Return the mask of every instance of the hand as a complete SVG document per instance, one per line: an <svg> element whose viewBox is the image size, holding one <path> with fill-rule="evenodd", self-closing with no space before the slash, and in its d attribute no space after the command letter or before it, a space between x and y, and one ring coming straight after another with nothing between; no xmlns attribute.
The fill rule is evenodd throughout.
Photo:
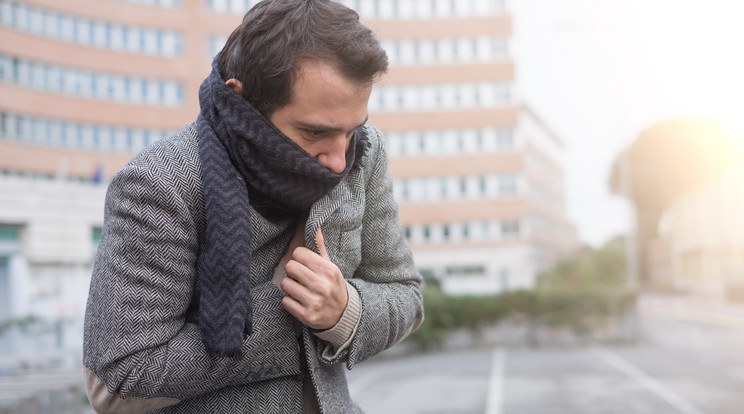
<svg viewBox="0 0 744 414"><path fill-rule="evenodd" d="M294 249L292 257L285 266L287 277L281 281L280 287L287 295L282 299L282 304L286 310L304 324L316 330L323 330L332 328L340 319L348 303L348 294L345 280L339 268L330 260L325 247L321 229L317 230L316 239L320 255L302 246Z"/></svg>

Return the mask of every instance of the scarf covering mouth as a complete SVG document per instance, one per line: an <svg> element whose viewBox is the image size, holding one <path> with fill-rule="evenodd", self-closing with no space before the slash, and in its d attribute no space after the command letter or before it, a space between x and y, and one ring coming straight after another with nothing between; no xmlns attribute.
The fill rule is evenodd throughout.
<svg viewBox="0 0 744 414"><path fill-rule="evenodd" d="M216 56L212 63L212 71L199 88L200 113L197 118L198 150L202 165L202 177L206 216L206 242L202 249L202 260L199 269L200 287L199 324L202 340L208 352L215 355L239 357L245 336L253 333L250 268L253 245L250 223L250 204L249 193L258 195L272 208L290 215L296 215L309 209L313 203L333 189L348 173L354 163L357 137L364 134L355 133L346 155L346 169L338 174L332 172L280 131L247 100L226 85L219 72Z"/></svg>

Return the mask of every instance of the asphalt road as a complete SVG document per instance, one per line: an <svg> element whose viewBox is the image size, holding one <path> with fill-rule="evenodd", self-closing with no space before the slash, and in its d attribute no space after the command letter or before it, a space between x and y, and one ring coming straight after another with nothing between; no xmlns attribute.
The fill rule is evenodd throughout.
<svg viewBox="0 0 744 414"><path fill-rule="evenodd" d="M573 347L503 347L471 349L393 358L382 358L361 364L348 374L352 396L368 413L443 414L447 413L510 414L630 414L704 414L744 414L744 308L698 299L649 296L639 302L639 342L630 345Z"/></svg>

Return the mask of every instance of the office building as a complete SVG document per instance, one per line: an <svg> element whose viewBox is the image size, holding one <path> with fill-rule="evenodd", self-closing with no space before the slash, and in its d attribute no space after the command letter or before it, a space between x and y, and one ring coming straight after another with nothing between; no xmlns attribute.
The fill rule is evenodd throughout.
<svg viewBox="0 0 744 414"><path fill-rule="evenodd" d="M198 112L197 88L209 72L211 60L254 0L0 0L0 321L33 314L58 324L49 340L57 347L79 347L87 284L102 223L105 182L138 151L195 119ZM503 0L346 0L378 34L390 57L391 69L374 91L370 101L370 122L386 132L396 195L416 260L427 278L435 278L451 293L490 293L533 286L537 273L576 247L575 231L565 216L561 142L518 97L510 44L512 24ZM0 352L20 348L20 342L7 340Z"/></svg>

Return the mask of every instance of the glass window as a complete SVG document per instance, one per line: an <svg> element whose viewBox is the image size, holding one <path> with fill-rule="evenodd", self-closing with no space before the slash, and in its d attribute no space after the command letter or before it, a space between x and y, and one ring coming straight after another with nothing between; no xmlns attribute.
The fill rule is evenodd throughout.
<svg viewBox="0 0 744 414"><path fill-rule="evenodd" d="M108 25L109 29L110 37L109 47L110 47L116 50L125 50L126 41L124 37L126 33L127 29L119 25Z"/></svg>
<svg viewBox="0 0 744 414"><path fill-rule="evenodd" d="M475 0L473 7L473 13L476 15L487 15L492 13L494 9L490 6L496 0Z"/></svg>
<svg viewBox="0 0 744 414"><path fill-rule="evenodd" d="M94 247L97 247L100 242L102 238L102 228L100 227L93 227L91 230L91 242L93 243Z"/></svg>
<svg viewBox="0 0 744 414"><path fill-rule="evenodd" d="M183 85L179 83L175 83L176 93L176 103L180 103L184 101L184 96Z"/></svg>
<svg viewBox="0 0 744 414"><path fill-rule="evenodd" d="M174 55L178 55L180 56L183 52L183 42L182 35L180 34L175 34L173 38L174 40L174 44L173 48L174 52Z"/></svg>
<svg viewBox="0 0 744 414"><path fill-rule="evenodd" d="M78 18L74 17L69 17L70 22L71 26L71 36L68 40L73 42L77 42L79 37L78 35L79 29L79 27Z"/></svg>
<svg viewBox="0 0 744 414"><path fill-rule="evenodd" d="M140 97L140 101L144 102L144 103L148 102L148 91L149 93L148 85L148 81L145 79L140 79L139 82Z"/></svg>
<svg viewBox="0 0 744 414"><path fill-rule="evenodd" d="M210 9L216 13L227 13L228 11L228 1L226 0L210 0Z"/></svg>
<svg viewBox="0 0 744 414"><path fill-rule="evenodd" d="M423 229L423 239L427 241L431 239L431 227L427 225L424 225L422 231Z"/></svg>
<svg viewBox="0 0 744 414"><path fill-rule="evenodd" d="M92 25L92 43L97 47L104 48L108 46L107 39L107 33L106 24L102 22L94 22Z"/></svg>
<svg viewBox="0 0 744 414"><path fill-rule="evenodd" d="M123 151L127 151L126 144L126 132L124 128L112 127L111 130L111 148L116 150Z"/></svg>
<svg viewBox="0 0 744 414"><path fill-rule="evenodd" d="M18 227L14 226L4 225L0 225L0 242L19 242L19 231Z"/></svg>
<svg viewBox="0 0 744 414"><path fill-rule="evenodd" d="M12 4L7 1L0 1L0 24L6 25L11 27L13 23L13 13Z"/></svg>
<svg viewBox="0 0 744 414"><path fill-rule="evenodd" d="M75 30L73 27L72 19L68 16L60 15L59 24L60 22L60 38L67 42L71 42L75 40Z"/></svg>
<svg viewBox="0 0 744 414"><path fill-rule="evenodd" d="M93 73L92 72L89 76L89 88L90 94L93 98L98 96L98 89L99 83L97 74Z"/></svg>
<svg viewBox="0 0 744 414"><path fill-rule="evenodd" d="M130 100L131 98L132 93L131 88L131 79L128 77L124 77L122 81L123 89L123 96L124 100Z"/></svg>
<svg viewBox="0 0 744 414"><path fill-rule="evenodd" d="M516 176L512 174L507 174L505 175L500 175L498 180L499 186L499 195L515 195L517 192L517 183Z"/></svg>
<svg viewBox="0 0 744 414"><path fill-rule="evenodd" d="M15 9L15 21L16 27L20 30L24 31L28 30L28 10L27 6L14 3Z"/></svg>
<svg viewBox="0 0 744 414"><path fill-rule="evenodd" d="M102 88L103 92L103 96L108 99L114 99L114 86L112 76L107 75L103 75L101 78Z"/></svg>
<svg viewBox="0 0 744 414"><path fill-rule="evenodd" d="M376 18L376 0L360 0L359 5L357 11L365 18Z"/></svg>
<svg viewBox="0 0 744 414"><path fill-rule="evenodd" d="M508 129L501 129L496 132L497 145L502 148L512 148L514 145L513 135L512 130Z"/></svg>
<svg viewBox="0 0 744 414"><path fill-rule="evenodd" d="M462 0L454 1L456 0L451 0L450 8L451 8L456 16L461 17L466 17L472 15L473 11L472 9L473 3L472 5L472 0Z"/></svg>
<svg viewBox="0 0 744 414"><path fill-rule="evenodd" d="M14 59L13 64L14 62L14 81L20 84L25 86L29 84L29 68L27 63L23 61L17 60L19 59Z"/></svg>
<svg viewBox="0 0 744 414"><path fill-rule="evenodd" d="M61 139L61 135L62 123L57 121L49 121L50 128L49 135L49 141L54 145L60 145Z"/></svg>
<svg viewBox="0 0 744 414"><path fill-rule="evenodd" d="M111 24L109 23L105 23L103 24L104 32L104 45L107 49L108 48L112 47L112 38L113 36L112 31L113 29Z"/></svg>
<svg viewBox="0 0 744 414"><path fill-rule="evenodd" d="M439 192L439 198L442 199L446 199L448 195L448 180L445 178L440 178L439 180L438 178Z"/></svg>
<svg viewBox="0 0 744 414"><path fill-rule="evenodd" d="M448 10L448 6L449 0L432 0L433 4L434 13L434 17L439 18L445 18L449 16Z"/></svg>
<svg viewBox="0 0 744 414"><path fill-rule="evenodd" d="M72 145L76 148L82 148L83 146L83 139L84 141L83 132L83 125L81 124L73 124L73 140Z"/></svg>
<svg viewBox="0 0 744 414"><path fill-rule="evenodd" d="M152 55L156 55L158 52L158 43L157 39L156 30L143 30L142 41L142 45L141 49L144 53Z"/></svg>
<svg viewBox="0 0 744 414"><path fill-rule="evenodd" d="M99 125L96 126L99 142L100 148L104 150L109 150L113 149L112 142L112 128L105 126Z"/></svg>
<svg viewBox="0 0 744 414"><path fill-rule="evenodd" d="M33 64L30 68L30 80L31 86L36 88L43 89L45 80L44 65L40 64Z"/></svg>
<svg viewBox="0 0 744 414"><path fill-rule="evenodd" d="M67 146L69 141L70 141L72 135L71 130L71 124L69 123L65 123L61 125L60 132L60 137L61 143L63 146Z"/></svg>
<svg viewBox="0 0 744 414"><path fill-rule="evenodd" d="M519 235L520 229L520 225L519 221L505 221L501 223L501 232L503 236L514 236Z"/></svg>
<svg viewBox="0 0 744 414"><path fill-rule="evenodd" d="M34 34L39 35L43 34L44 30L43 17L43 13L38 9L34 8L30 8L28 13L29 21L29 26L30 32Z"/></svg>
<svg viewBox="0 0 744 414"><path fill-rule="evenodd" d="M116 101L126 101L126 96L124 90L124 79L119 76L111 76L110 78L112 93L112 99Z"/></svg>
<svg viewBox="0 0 744 414"><path fill-rule="evenodd" d="M62 18L60 14L53 12L46 12L45 15L44 32L46 36L54 38L61 38L61 20Z"/></svg>
<svg viewBox="0 0 744 414"><path fill-rule="evenodd" d="M127 128L125 131L125 146L127 150L132 151L134 150L134 143L133 134L131 129Z"/></svg>
<svg viewBox="0 0 744 414"><path fill-rule="evenodd" d="M393 0L376 0L377 8L377 17L384 19L391 19L395 17L395 11L393 5Z"/></svg>
<svg viewBox="0 0 744 414"><path fill-rule="evenodd" d="M152 142L152 137L150 132L146 130L144 130L142 136L143 142L143 146L145 147L149 146Z"/></svg>
<svg viewBox="0 0 744 414"><path fill-rule="evenodd" d="M125 26L124 25L121 29L122 46L122 50L128 51L132 51L133 48L131 47L130 34L131 31L129 27Z"/></svg>
<svg viewBox="0 0 744 414"><path fill-rule="evenodd" d="M397 14L400 19L411 19L416 17L417 11L417 4L416 0L396 0L397 6Z"/></svg>
<svg viewBox="0 0 744 414"><path fill-rule="evenodd" d="M483 239L490 239L492 234L491 229L491 223L487 222L481 222L479 226L481 230L481 232Z"/></svg>
<svg viewBox="0 0 744 414"><path fill-rule="evenodd" d="M463 196L467 195L467 179L463 177L462 177L458 179L459 188L458 190L461 196Z"/></svg>

